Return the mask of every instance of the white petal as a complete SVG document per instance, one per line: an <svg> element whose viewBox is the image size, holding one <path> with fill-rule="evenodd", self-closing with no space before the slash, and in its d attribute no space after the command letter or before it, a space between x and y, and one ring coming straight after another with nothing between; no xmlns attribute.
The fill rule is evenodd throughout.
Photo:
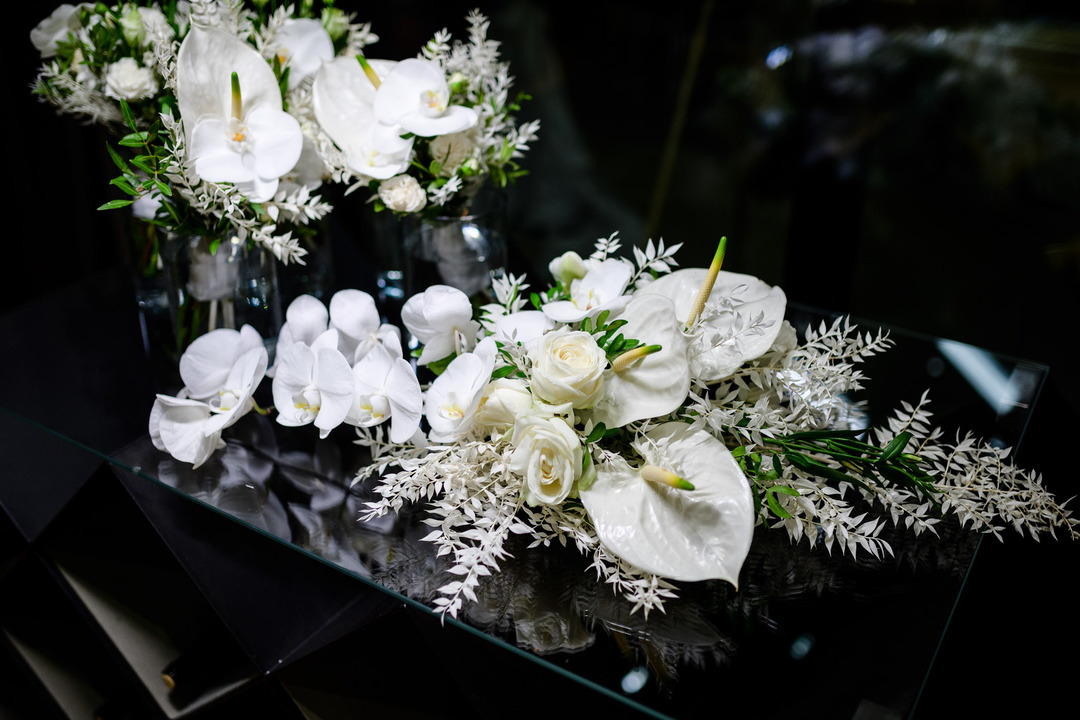
<svg viewBox="0 0 1080 720"><path fill-rule="evenodd" d="M293 169L300 158L303 147L303 134L296 118L277 108L262 106L245 113L243 118L249 132L255 172L262 179L278 179Z"/></svg>
<svg viewBox="0 0 1080 720"><path fill-rule="evenodd" d="M190 463L196 468L205 463L215 450L225 446L219 434L208 435L203 431L211 413L209 406L202 402L174 398L158 395L161 408L158 425L158 435L165 450L177 460Z"/></svg>
<svg viewBox="0 0 1080 720"><path fill-rule="evenodd" d="M359 290L351 289L337 292L330 300L330 315L332 325L344 335L354 340L353 345L358 341L378 329L380 325L380 318L374 299L367 293Z"/></svg>
<svg viewBox="0 0 1080 720"><path fill-rule="evenodd" d="M398 120L398 124L405 130L421 137L431 137L451 134L468 130L477 124L479 117L474 109L451 104L440 117L429 117L421 113L410 113L403 116Z"/></svg>
<svg viewBox="0 0 1080 720"><path fill-rule="evenodd" d="M704 431L690 431L687 424L675 422L660 426L648 434L640 447L648 462L672 472L694 484L695 490L679 490L644 480L638 470L631 468L598 467L597 480L580 495L603 546L635 567L673 580L688 581L723 579L737 586L739 572L752 540L754 522L753 503L748 483L726 446ZM646 442L657 444L646 448Z"/></svg>
<svg viewBox="0 0 1080 720"><path fill-rule="evenodd" d="M288 339L309 345L328 328L329 313L324 303L311 295L301 295L292 301L286 311L286 322L282 330L281 338L286 340L285 327L289 332Z"/></svg>
<svg viewBox="0 0 1080 720"><path fill-rule="evenodd" d="M661 344L661 350L640 360L621 372L610 372L605 375L605 396L595 407L591 415L593 421L602 422L609 428L620 427L632 421L664 416L676 410L686 399L690 385L690 375L687 354L687 342L676 319L673 305L664 297L644 296L632 300L620 317L629 321L621 330L624 337L634 338L648 345Z"/></svg>
<svg viewBox="0 0 1080 720"><path fill-rule="evenodd" d="M400 117L416 112L421 102L422 93L433 91L448 96L449 92L445 76L437 62L412 58L398 63L386 77L375 94L374 107L376 115L382 122L397 123Z"/></svg>
<svg viewBox="0 0 1080 720"><path fill-rule="evenodd" d="M409 362L397 357L386 381L386 392L392 406L390 438L392 442L401 443L408 441L419 427L422 415L423 398L419 382Z"/></svg>
<svg viewBox="0 0 1080 720"><path fill-rule="evenodd" d="M710 294L708 304L717 305L734 293L739 302L735 308L745 324L753 316L764 315L764 321L773 323L760 334L742 334L737 343L726 343L718 347L708 347L698 353L692 348L691 364L695 375L705 382L713 382L728 377L745 362L759 357L770 349L781 329L786 309L786 296L781 288L771 286L752 276L721 271ZM662 295L674 301L676 315L680 322L685 322L707 274L707 269L689 268L662 276L639 291L638 295ZM736 320L735 313L724 312L707 329L709 333L725 335L734 328Z"/></svg>
<svg viewBox="0 0 1080 720"><path fill-rule="evenodd" d="M348 361L335 349L322 348L317 351L317 362L314 380L321 396L321 406L314 423L320 430L321 437L326 437L329 432L344 421L352 406L355 383Z"/></svg>

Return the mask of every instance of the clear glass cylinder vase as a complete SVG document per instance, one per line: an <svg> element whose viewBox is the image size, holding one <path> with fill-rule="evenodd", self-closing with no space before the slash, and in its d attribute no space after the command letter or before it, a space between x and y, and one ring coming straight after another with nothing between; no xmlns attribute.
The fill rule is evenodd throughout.
<svg viewBox="0 0 1080 720"><path fill-rule="evenodd" d="M169 296L169 305L174 335L174 349L177 358L195 339L212 330L222 328L237 329L250 324L262 337L270 350L282 325L282 311L278 288L276 260L270 252L231 233L226 233L219 237L199 235L179 235L170 233L166 239L163 255Z"/></svg>
<svg viewBox="0 0 1080 720"><path fill-rule="evenodd" d="M462 214L438 216L428 219L407 215L402 222L404 266L404 288L406 299L436 284L448 285L458 289L475 300L486 302L492 300L491 287L492 273L503 273L507 260L505 205L503 195L491 188L477 193Z"/></svg>

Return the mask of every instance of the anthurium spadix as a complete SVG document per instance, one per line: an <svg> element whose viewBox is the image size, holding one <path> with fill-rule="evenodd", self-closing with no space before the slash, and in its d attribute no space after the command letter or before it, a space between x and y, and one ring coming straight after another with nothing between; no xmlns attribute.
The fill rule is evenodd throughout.
<svg viewBox="0 0 1080 720"><path fill-rule="evenodd" d="M474 109L462 106L449 104L450 92L445 73L436 61L413 58L398 62L382 81L375 95L374 110L380 122L397 125L414 134L423 137L441 136L468 130L477 124L479 117Z"/></svg>
<svg viewBox="0 0 1080 720"><path fill-rule="evenodd" d="M678 581L725 580L737 586L739 572L750 547L755 519L751 490L740 468L724 444L705 431L680 422L668 422L652 430L634 444L644 459L643 467L634 467L621 458L597 467L597 479L580 494L601 543L613 553L638 569Z"/></svg>
<svg viewBox="0 0 1080 720"><path fill-rule="evenodd" d="M300 158L304 136L296 119L283 111L281 93L272 69L254 48L226 31L194 22L178 51L176 74L176 97L185 132L188 152L196 173L205 181L216 183L233 183L252 202L265 202L275 195L280 178L292 169Z"/></svg>
<svg viewBox="0 0 1080 720"><path fill-rule="evenodd" d="M687 354L687 340L676 317L674 306L667 298L655 296L636 296L619 317L628 323L619 330L624 335L649 344L640 351L631 351L611 364L613 368L605 374L605 390L603 398L594 406L590 417L596 422L602 422L608 427L620 427L634 421L665 416L680 407L686 399L690 386L690 373Z"/></svg>
<svg viewBox="0 0 1080 720"><path fill-rule="evenodd" d="M689 350L690 368L694 376L706 382L714 382L728 377L746 362L761 356L771 348L781 330L786 309L786 296L781 288L770 286L754 276L719 271L707 300L708 309L690 329L692 338ZM675 314L681 324L686 322L709 271L704 267L679 270L660 277L637 292L634 296L647 298L660 295L674 302Z"/></svg>
<svg viewBox="0 0 1080 720"><path fill-rule="evenodd" d="M345 154L348 167L357 174L380 180L388 179L407 170L413 140L400 137L408 133L398 125L382 123L377 120L374 107L376 88L356 58L341 57L329 62L325 62L316 74L312 89L312 103L316 117L325 132ZM371 60L366 62L378 79L387 75L396 64L392 61Z"/></svg>

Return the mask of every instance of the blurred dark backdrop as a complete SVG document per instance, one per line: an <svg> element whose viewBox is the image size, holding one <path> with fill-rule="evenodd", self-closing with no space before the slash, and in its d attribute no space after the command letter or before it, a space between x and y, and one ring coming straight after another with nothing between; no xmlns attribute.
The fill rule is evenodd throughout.
<svg viewBox="0 0 1080 720"><path fill-rule="evenodd" d="M1019 458L1046 473L1048 486L1063 497L1075 494L1074 472L1066 457L1080 407L1080 373L1074 340L1080 297L1080 8L1076 4L995 0L761 0L754 2L623 3L516 0L482 5L521 89L532 94L520 117L542 119L541 137L523 163L530 172L509 194L513 266L542 280L547 259L565 249L589 250L594 239L617 230L628 245L653 237L683 244L682 265L705 265L721 235L729 237L727 268L783 285L789 299L1046 363L1052 369ZM122 216L93 209L111 197L104 134L57 115L28 93L39 61L28 32L53 6L22 3L3 31L19 62L5 74L17 133L10 137L1 313L124 260ZM963 699L970 715L1000 716L1003 702L1021 702L1029 710L1051 708L1078 666L1064 580L1076 565L1075 547L1010 537L1006 545L986 543L927 695L927 718ZM372 4L338 0L381 35L370 55L406 58L442 26L464 38L464 16L474 3L402 1ZM340 206L338 216L347 227L363 209L355 198ZM18 340L4 338L4 354Z"/></svg>

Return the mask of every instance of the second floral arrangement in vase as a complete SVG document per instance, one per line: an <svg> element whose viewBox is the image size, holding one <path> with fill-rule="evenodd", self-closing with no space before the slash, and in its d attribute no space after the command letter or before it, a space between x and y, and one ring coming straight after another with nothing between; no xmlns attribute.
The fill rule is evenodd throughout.
<svg viewBox="0 0 1080 720"><path fill-rule="evenodd" d="M488 19L475 10L468 17L468 42L454 41L445 29L435 34L416 57L399 61L341 57L322 65L312 87L314 114L326 136L319 146L328 165L353 184L349 190L366 192L375 212L395 215L397 221L380 219L371 252L383 266L377 269L380 285L397 283L390 293L402 298L436 282L456 287L471 295L490 287L490 272L504 267L506 250L501 191L523 173L517 162L537 136L539 121L517 124L513 116L524 96L512 96L508 64L500 60L498 42L488 38Z"/></svg>

